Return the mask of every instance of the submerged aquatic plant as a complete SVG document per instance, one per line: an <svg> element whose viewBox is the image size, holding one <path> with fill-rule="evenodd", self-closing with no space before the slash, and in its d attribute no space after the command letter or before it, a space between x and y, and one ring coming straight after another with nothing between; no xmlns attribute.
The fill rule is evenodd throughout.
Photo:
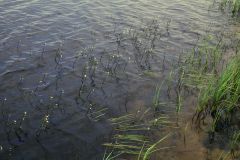
<svg viewBox="0 0 240 160"><path fill-rule="evenodd" d="M112 137L113 142L109 143L104 143L103 145L114 150L114 154L113 152L112 155L117 155L117 153L125 154L129 155L138 156L138 160L139 159L147 160L153 152L159 150L158 145L170 135L165 136L158 141L157 142L152 138L157 138L154 136L150 136L150 132L152 134L159 129L160 126L166 126L173 127L174 123L169 120L169 117L162 115L156 115L154 119L153 120L154 115L150 112L151 108L150 108L148 109L142 113L138 112L137 114L131 114L125 115L115 118L110 119L110 121L114 128L114 132L115 132ZM163 149L167 149L165 148L160 148Z"/></svg>
<svg viewBox="0 0 240 160"><path fill-rule="evenodd" d="M109 153L107 149L106 149L103 156L102 160L114 160L118 157L123 154L122 152L116 153L114 153L114 149L112 149Z"/></svg>
<svg viewBox="0 0 240 160"><path fill-rule="evenodd" d="M199 46L194 47L191 53L187 55L184 60L183 65L184 74L183 79L183 85L186 87L193 89L198 89L200 90L207 87L207 84L213 79L215 79L215 77L219 72L219 68L222 62L223 54L223 42L222 44L223 37L217 40L217 44L215 45L210 45L212 41L216 40L211 35L207 35L209 36L204 37Z"/></svg>
<svg viewBox="0 0 240 160"><path fill-rule="evenodd" d="M155 94L153 98L153 105L156 111L157 109L158 111L158 107L161 105L160 98L162 85L164 84L164 81L163 81L160 86L157 86L155 92Z"/></svg>
<svg viewBox="0 0 240 160"><path fill-rule="evenodd" d="M161 150L157 148L157 145L163 141L171 135L169 134L165 136L155 143L153 144L148 148L147 149L145 153L143 155L143 159L141 160L148 160L152 154L153 153L159 150ZM140 152L138 160L140 160L141 155L142 151L141 149L141 152ZM163 149L167 149L165 148L160 148Z"/></svg>

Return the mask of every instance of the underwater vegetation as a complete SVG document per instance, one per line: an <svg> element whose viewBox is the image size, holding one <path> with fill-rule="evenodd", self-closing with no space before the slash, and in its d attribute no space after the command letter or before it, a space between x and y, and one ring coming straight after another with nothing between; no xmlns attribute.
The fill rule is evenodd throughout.
<svg viewBox="0 0 240 160"><path fill-rule="evenodd" d="M112 143L104 143L103 145L107 147L111 152L106 156L107 153L104 154L105 159L109 159L110 156L131 155L140 160L148 160L154 152L166 149L169 149L174 146L159 146L163 141L171 136L169 133L165 135L162 134L166 127L175 128L177 127L173 121L168 116L154 113L151 108L142 112L140 111L135 114L131 114L125 115L115 118L108 119L114 128L114 132L112 136Z"/></svg>

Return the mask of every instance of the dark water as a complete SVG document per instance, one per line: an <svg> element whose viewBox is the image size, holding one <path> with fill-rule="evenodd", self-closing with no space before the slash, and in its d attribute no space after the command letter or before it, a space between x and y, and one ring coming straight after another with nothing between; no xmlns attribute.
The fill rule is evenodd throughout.
<svg viewBox="0 0 240 160"><path fill-rule="evenodd" d="M59 1L55 0L16 0L8 1L0 0L0 98L1 102L0 131L0 159L79 159L83 160L100 159L105 151L101 144L108 140L111 130L107 118L136 111L140 108L151 104L156 84L160 83L164 75L163 70L170 70L171 64L175 63L179 55L184 53L194 46L199 36L207 33L216 34L226 26L227 20L210 1L180 0L66 0ZM153 44L146 36L145 32L151 34L153 30L158 36ZM140 36L138 46L141 51L138 51L132 39L135 32Z"/></svg>

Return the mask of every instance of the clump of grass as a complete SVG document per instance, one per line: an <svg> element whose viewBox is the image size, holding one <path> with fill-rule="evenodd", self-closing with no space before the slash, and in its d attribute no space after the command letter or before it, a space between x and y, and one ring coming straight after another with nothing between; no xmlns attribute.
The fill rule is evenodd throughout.
<svg viewBox="0 0 240 160"><path fill-rule="evenodd" d="M195 121L200 128L205 121L209 122L210 128L209 137L211 142L213 142L216 133L221 133L226 136L229 143L230 149L232 154L236 152L239 148L240 143L238 139L237 134L240 130L240 69L240 56L238 55L238 51L236 51L236 55L227 60L229 62L226 66L224 57L225 58L224 54L226 51L225 45L223 41L225 37L221 36L216 39L212 36L206 36L199 44L195 46L191 53L186 57L182 60L184 61L178 66L183 68L184 72L183 79L183 85L185 90L190 91L195 94L198 98L198 105L196 113L194 117ZM230 152L226 155L221 155L220 159L225 159L229 156ZM214 45L210 45L214 42L218 42Z"/></svg>
<svg viewBox="0 0 240 160"><path fill-rule="evenodd" d="M202 120L206 115L209 112L214 119L214 123L213 128L215 130L218 124L222 123L223 122L229 122L233 123L235 117L236 112L240 112L240 57L238 56L232 60L227 67L219 77L217 80L212 83L210 83L206 90L203 90L200 95L199 99L198 116Z"/></svg>
<svg viewBox="0 0 240 160"><path fill-rule="evenodd" d="M221 9L229 8L232 14L232 16L238 16L240 11L240 0L222 0L221 5Z"/></svg>
<svg viewBox="0 0 240 160"><path fill-rule="evenodd" d="M225 70L213 81L209 83L207 87L200 92L198 106L197 110L196 119L199 125L210 115L212 119L211 128L210 134L212 135L210 140L214 140L214 136L216 132L222 132L226 131L235 137L231 144L233 150L236 150L236 148L239 148L240 142L238 134L240 130L240 120L239 116L240 112L240 56L238 55L232 59L229 63Z"/></svg>

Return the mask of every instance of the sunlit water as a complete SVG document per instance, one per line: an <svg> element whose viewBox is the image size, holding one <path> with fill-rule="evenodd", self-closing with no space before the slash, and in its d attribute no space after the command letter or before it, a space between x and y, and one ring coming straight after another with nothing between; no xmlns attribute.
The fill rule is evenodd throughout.
<svg viewBox="0 0 240 160"><path fill-rule="evenodd" d="M0 159L79 159L83 160L100 159L105 151L101 144L109 140L111 129L107 119L114 116L136 111L151 104L154 93L155 85L161 82L163 75L161 70L170 68L171 64L175 63L179 55L185 53L196 44L199 35L215 34L223 30L226 26L227 20L210 1L181 0L57 0L0 0L0 97L1 101L0 132ZM161 25L162 38L155 42L154 56L144 62L138 59L133 49L129 49L129 45L125 43L118 46L118 39L119 33L125 33L131 28L138 29L142 26L150 25L154 19ZM108 108L97 121L91 113L103 108ZM152 76L145 76L146 70L154 72ZM91 60L97 63L95 72Z"/></svg>

